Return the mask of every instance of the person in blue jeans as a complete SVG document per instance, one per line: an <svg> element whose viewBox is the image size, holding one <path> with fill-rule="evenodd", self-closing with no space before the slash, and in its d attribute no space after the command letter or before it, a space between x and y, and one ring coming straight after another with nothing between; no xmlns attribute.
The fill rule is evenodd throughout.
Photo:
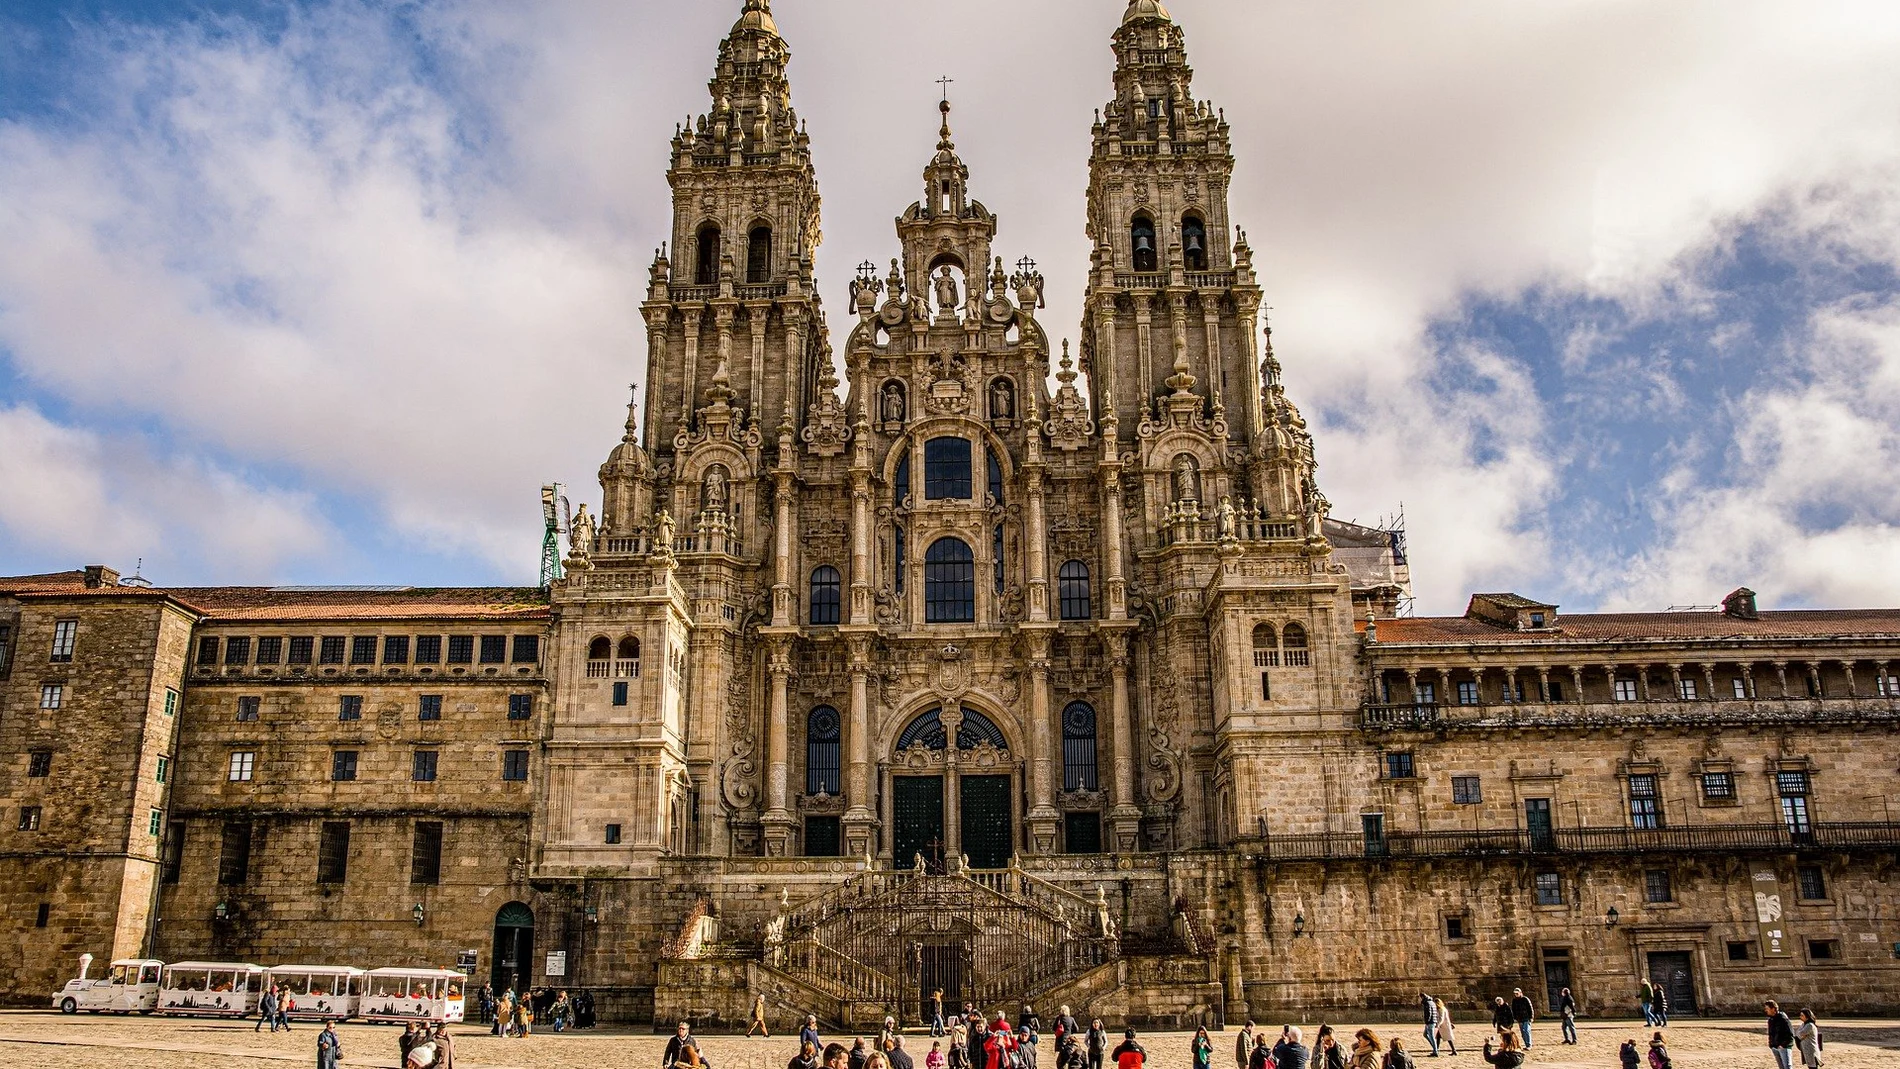
<svg viewBox="0 0 1900 1069"><path fill-rule="evenodd" d="M1432 1057L1439 1057L1439 1043L1438 1034L1439 1020L1436 999L1429 994L1421 992L1420 1001L1423 1018L1424 1036L1430 1048Z"/></svg>
<svg viewBox="0 0 1900 1069"><path fill-rule="evenodd" d="M1776 1000L1767 1000L1763 1005L1767 1020L1768 1045L1777 1063L1778 1069L1791 1069L1792 1051L1795 1041L1793 1026L1789 1016L1780 1009Z"/></svg>
<svg viewBox="0 0 1900 1069"><path fill-rule="evenodd" d="M1521 988L1515 988L1510 1005L1511 1020L1516 1026L1522 1040L1523 1048L1528 1051L1532 1047L1531 1024L1535 1017L1534 1007L1530 999L1526 996Z"/></svg>

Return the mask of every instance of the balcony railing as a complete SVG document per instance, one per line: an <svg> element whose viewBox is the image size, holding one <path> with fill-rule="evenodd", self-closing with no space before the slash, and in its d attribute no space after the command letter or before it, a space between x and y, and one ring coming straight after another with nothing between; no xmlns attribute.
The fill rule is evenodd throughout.
<svg viewBox="0 0 1900 1069"><path fill-rule="evenodd" d="M1531 726L1654 725L1714 725L1727 724L1900 722L1900 698L1855 695L1851 697L1651 700L1647 701L1527 702L1452 705L1430 702L1363 704L1361 711L1361 727L1370 731L1410 730L1473 731Z"/></svg>
<svg viewBox="0 0 1900 1069"><path fill-rule="evenodd" d="M1793 831L1781 824L1714 824L1646 829L1615 827L1399 832L1370 837L1358 832L1273 836L1251 840L1265 857L1282 861L1373 860L1459 857L1638 855L1698 853L1777 852L1806 849L1893 849L1900 846L1900 822L1814 823L1808 831Z"/></svg>

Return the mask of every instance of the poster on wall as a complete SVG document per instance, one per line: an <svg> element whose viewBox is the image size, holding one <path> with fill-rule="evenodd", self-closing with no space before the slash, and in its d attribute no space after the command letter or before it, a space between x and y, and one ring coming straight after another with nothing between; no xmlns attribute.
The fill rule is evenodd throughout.
<svg viewBox="0 0 1900 1069"><path fill-rule="evenodd" d="M457 955L456 970L462 972L466 975L473 975L477 967L479 956L478 951L471 949L463 949Z"/></svg>
<svg viewBox="0 0 1900 1069"><path fill-rule="evenodd" d="M1787 945L1787 934L1784 929L1782 899L1776 874L1769 869L1753 872L1753 892L1758 921L1762 957L1767 958L1785 958L1793 956Z"/></svg>
<svg viewBox="0 0 1900 1069"><path fill-rule="evenodd" d="M545 963L546 967L544 971L547 977L565 977L567 956L566 951L554 951L547 954Z"/></svg>

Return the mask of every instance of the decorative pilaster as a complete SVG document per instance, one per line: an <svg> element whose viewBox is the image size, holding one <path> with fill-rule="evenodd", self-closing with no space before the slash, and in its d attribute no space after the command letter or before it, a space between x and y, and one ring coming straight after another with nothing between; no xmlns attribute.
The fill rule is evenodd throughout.
<svg viewBox="0 0 1900 1069"><path fill-rule="evenodd" d="M767 809L762 818L767 855L779 857L790 855L795 821L788 804L788 690L792 666L789 641L775 637L769 647L767 668L769 679L767 727Z"/></svg>
<svg viewBox="0 0 1900 1069"><path fill-rule="evenodd" d="M870 806L869 749L868 739L870 712L869 686L871 641L868 636L852 636L849 640L848 669L851 681L850 711L846 725L846 746L847 762L845 788L848 807L843 818L846 854L851 857L864 857L870 854L877 818Z"/></svg>
<svg viewBox="0 0 1900 1069"><path fill-rule="evenodd" d="M1115 766L1113 779L1115 792L1109 818L1114 850L1119 853L1132 853L1138 850L1141 812L1135 801L1135 756L1128 679L1129 657L1126 636L1118 633L1104 635L1111 670L1112 686L1111 716Z"/></svg>
<svg viewBox="0 0 1900 1069"><path fill-rule="evenodd" d="M1054 805L1054 770L1055 726L1052 721L1049 697L1049 659L1050 635L1043 631L1026 632L1029 671L1028 712L1031 753L1029 802L1030 853L1047 854L1055 852L1060 813Z"/></svg>

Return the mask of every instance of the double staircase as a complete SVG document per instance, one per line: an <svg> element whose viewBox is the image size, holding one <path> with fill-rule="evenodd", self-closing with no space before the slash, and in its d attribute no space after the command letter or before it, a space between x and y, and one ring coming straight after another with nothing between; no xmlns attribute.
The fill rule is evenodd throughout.
<svg viewBox="0 0 1900 1069"><path fill-rule="evenodd" d="M906 1024L926 1024L932 994L938 990L951 1013L967 1001L990 1012L1014 1009L1121 957L1120 937L1105 900L1090 900L1015 868L933 874L923 871L862 872L835 889L782 910L767 928L762 963L834 1001L844 1019L879 1020L888 1013Z"/></svg>

